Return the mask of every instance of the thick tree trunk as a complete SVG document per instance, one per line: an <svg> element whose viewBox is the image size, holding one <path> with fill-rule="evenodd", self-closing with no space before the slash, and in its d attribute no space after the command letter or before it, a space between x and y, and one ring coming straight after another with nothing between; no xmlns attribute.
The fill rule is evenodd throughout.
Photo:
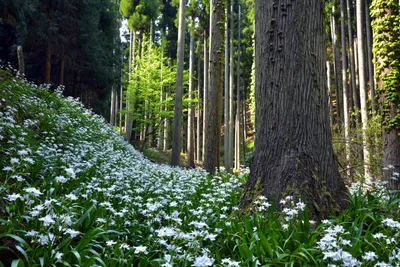
<svg viewBox="0 0 400 267"><path fill-rule="evenodd" d="M329 108L330 120L330 125L332 129L334 122L334 111L332 99L331 79L331 65L330 61L326 61L326 65L327 79L326 83L327 83L328 104Z"/></svg>
<svg viewBox="0 0 400 267"><path fill-rule="evenodd" d="M180 0L179 13L178 43L177 60L176 88L175 95L174 115L174 119L172 141L171 166L178 166L180 162L181 140L182 111L183 80L184 49L185 39L184 40L185 26L185 6L186 4L184 0Z"/></svg>
<svg viewBox="0 0 400 267"><path fill-rule="evenodd" d="M216 167L219 167L219 161L221 121L222 83L222 66L223 52L220 50L223 43L224 31L220 25L223 25L225 2L224 0L211 0L212 4L210 13L211 15L210 42L210 66L209 89L207 102L206 123L206 133L205 156L204 166L207 172L214 173Z"/></svg>
<svg viewBox="0 0 400 267"><path fill-rule="evenodd" d="M366 82L365 59L364 48L363 15L363 0L357 0L356 3L357 26L358 56L359 81L360 97L361 110L362 132L363 145L364 165L364 179L367 184L372 184L372 176L370 168L371 163L367 132L368 124L368 115L366 86Z"/></svg>
<svg viewBox="0 0 400 267"><path fill-rule="evenodd" d="M374 11L372 26L373 30L374 46L374 58L375 68L377 72L377 87L379 88L382 106L382 120L383 132L382 137L384 152L385 178L389 180L389 187L396 190L400 190L400 70L400 66L392 62L400 62L400 48L398 44L400 40L400 28L398 27L400 15L400 7L395 0L381 1L373 0L371 6Z"/></svg>
<svg viewBox="0 0 400 267"><path fill-rule="evenodd" d="M265 196L279 207L279 201L289 194L302 199L307 205L313 219L323 219L346 205L346 189L340 177L332 146L327 100L325 64L326 60L324 26L324 1L309 0L288 2L283 0L274 1L256 0L256 106L256 133L254 158L249 179L241 200L241 206L246 207L261 194Z"/></svg>
<svg viewBox="0 0 400 267"><path fill-rule="evenodd" d="M194 125L195 117L193 105L194 95L193 96L194 90L194 28L193 30L194 24L194 20L192 17L191 21L193 22L191 26L190 33L190 45L189 68L189 91L188 96L190 100L188 110L188 114L187 137L187 154L188 156L187 167L191 168L195 168L194 159L194 151L195 153L194 144Z"/></svg>

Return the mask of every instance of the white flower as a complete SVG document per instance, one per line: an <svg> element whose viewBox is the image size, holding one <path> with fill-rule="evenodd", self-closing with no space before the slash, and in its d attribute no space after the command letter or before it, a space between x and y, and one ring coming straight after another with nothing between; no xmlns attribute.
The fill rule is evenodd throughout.
<svg viewBox="0 0 400 267"><path fill-rule="evenodd" d="M60 183L64 183L68 181L68 179L63 176L59 176L55 177L55 180Z"/></svg>
<svg viewBox="0 0 400 267"><path fill-rule="evenodd" d="M136 246L138 247L133 247L135 248L135 252L133 253L137 254L142 253L147 254L147 247L145 246Z"/></svg>
<svg viewBox="0 0 400 267"><path fill-rule="evenodd" d="M14 193L12 194L7 196L8 200L11 201L17 201L15 200L19 199L23 200L23 198L20 194L16 194Z"/></svg>
<svg viewBox="0 0 400 267"><path fill-rule="evenodd" d="M65 197L71 200L73 200L73 201L78 199L79 198L75 195L71 193L65 196Z"/></svg>
<svg viewBox="0 0 400 267"><path fill-rule="evenodd" d="M58 260L62 260L61 259L64 254L60 252L58 252L55 254L55 258Z"/></svg>
<svg viewBox="0 0 400 267"><path fill-rule="evenodd" d="M14 169L10 166L6 166L1 170L6 171L11 171Z"/></svg>
<svg viewBox="0 0 400 267"><path fill-rule="evenodd" d="M46 215L45 217L39 218L39 221L43 221L43 225L46 226L48 226L55 223L55 222L52 217L51 215Z"/></svg>
<svg viewBox="0 0 400 267"><path fill-rule="evenodd" d="M220 261L224 264L228 264L225 266L230 267L240 267L239 263L241 262L234 261L229 258L227 259L222 259L222 261Z"/></svg>
<svg viewBox="0 0 400 267"><path fill-rule="evenodd" d="M199 257L196 258L194 264L192 266L198 267L211 266L214 262L215 260L213 258L209 258L207 254L208 253L204 253L203 256Z"/></svg>
<svg viewBox="0 0 400 267"><path fill-rule="evenodd" d="M118 242L116 242L112 240L108 240L107 242L106 240L106 245L108 246L112 246L116 244Z"/></svg>
<svg viewBox="0 0 400 267"><path fill-rule="evenodd" d="M366 252L362 257L364 260L368 261L372 261L378 258L378 256L374 253L376 252L368 251L370 252Z"/></svg>
<svg viewBox="0 0 400 267"><path fill-rule="evenodd" d="M26 150L21 150L17 152L18 155L23 156L28 155L28 151Z"/></svg>
<svg viewBox="0 0 400 267"><path fill-rule="evenodd" d="M43 194L37 189L33 187L29 187L31 188L25 188L24 191L27 192L27 193L37 197Z"/></svg>
<svg viewBox="0 0 400 267"><path fill-rule="evenodd" d="M66 235L67 234L71 234L69 235L73 238L80 234L80 232L72 229L69 229L65 230Z"/></svg>
<svg viewBox="0 0 400 267"><path fill-rule="evenodd" d="M17 158L11 158L10 162L12 163L10 164L15 164L19 162L19 159Z"/></svg>

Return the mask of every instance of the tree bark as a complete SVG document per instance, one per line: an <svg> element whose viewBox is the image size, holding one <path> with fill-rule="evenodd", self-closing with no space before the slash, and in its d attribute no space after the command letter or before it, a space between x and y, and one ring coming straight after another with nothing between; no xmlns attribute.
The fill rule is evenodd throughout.
<svg viewBox="0 0 400 267"><path fill-rule="evenodd" d="M189 91L188 96L190 101L188 108L188 114L187 137L187 154L188 156L187 167L191 168L195 168L194 159L194 151L195 153L194 144L194 121L195 121L193 104L194 98L194 55L194 20L192 16L192 23L190 31L190 45L189 68Z"/></svg>
<svg viewBox="0 0 400 267"><path fill-rule="evenodd" d="M196 159L199 163L201 160L201 150L202 152L201 143L202 145L201 138L201 132L202 127L201 123L202 115L201 117L202 112L201 107L202 84L201 67L201 41L199 37L198 42L198 66L197 77L198 85L197 96L198 100L197 105L197 137L196 141L197 143L196 147L197 151L196 155Z"/></svg>
<svg viewBox="0 0 400 267"><path fill-rule="evenodd" d="M362 131L363 146L364 164L364 179L367 184L372 184L372 176L370 168L371 163L367 132L368 124L368 118L366 86L365 56L364 52L364 48L363 15L363 0L357 0L356 3L357 27L357 34L358 56L359 82L360 96L361 111Z"/></svg>
<svg viewBox="0 0 400 267"><path fill-rule="evenodd" d="M319 219L325 218L346 205L346 189L338 171L337 165L333 151L327 102L325 65L326 61L324 15L324 1L318 0L292 1L288 4L283 0L272 1L256 0L256 29L256 133L254 158L248 182L241 200L241 206L246 207L261 194L265 196L279 208L279 200L288 195L293 195L303 200L307 205L312 218Z"/></svg>
<svg viewBox="0 0 400 267"><path fill-rule="evenodd" d="M230 53L230 58L229 62L230 66L229 79L229 139L228 137L229 143L229 151L228 158L230 169L233 163L234 153L234 132L235 128L234 121L234 112L235 114L234 105L234 52L233 48L234 36L234 16L233 1L230 7L231 8L230 15L231 24L230 27L230 49L229 47Z"/></svg>
<svg viewBox="0 0 400 267"><path fill-rule="evenodd" d="M333 8L332 6L331 23L332 46L334 57L334 68L335 86L336 108L336 114L337 118L336 119L337 123L342 123L343 119L343 96L341 78L341 70L340 55L340 51L339 32L340 32L336 16L336 6L337 2L335 0Z"/></svg>
<svg viewBox="0 0 400 267"><path fill-rule="evenodd" d="M185 42L184 36L185 30L185 6L186 4L184 0L180 0L179 11L179 17L178 40L177 63L176 86L175 96L174 115L174 125L172 139L171 166L179 166L180 161L181 141L182 110L183 81L184 46Z"/></svg>
<svg viewBox="0 0 400 267"><path fill-rule="evenodd" d="M236 83L237 88L236 95L236 105L235 128L235 143L234 164L236 171L239 172L240 168L240 134L241 130L240 123L240 115L241 117L240 108L241 101L240 94L240 76L241 68L240 70L241 58L241 7L239 4L238 9L238 45L237 49L238 53L237 66L237 79ZM242 111L245 113L245 110ZM245 124L245 121L242 123ZM244 124L244 129L245 129L245 125ZM245 140L243 140L244 142L245 144Z"/></svg>
<svg viewBox="0 0 400 267"><path fill-rule="evenodd" d="M347 62L346 43L346 38L345 15L345 0L340 0L340 6L341 28L341 35L342 57L342 71L343 93L343 112L344 132L346 160L347 166L345 167L349 170L347 173L348 177L350 174L350 170L349 166L351 149L350 146L350 135L349 112L349 105L350 103L349 98L349 94L347 74L347 70L348 66Z"/></svg>
<svg viewBox="0 0 400 267"><path fill-rule="evenodd" d="M18 62L19 68L19 73L20 75L24 75L25 71L25 66L24 62L23 51L22 46L18 46L17 51Z"/></svg>
<svg viewBox="0 0 400 267"><path fill-rule="evenodd" d="M209 67L209 57L207 41L207 36L205 31L204 34L204 72L203 79L204 77L203 96L203 124L202 145L202 160L204 164L205 156L205 152L206 132L206 114L207 110L208 94L209 73L208 71Z"/></svg>
<svg viewBox="0 0 400 267"><path fill-rule="evenodd" d="M126 103L125 125L125 140L129 142L131 140L132 132L132 126L133 122L132 117L133 108L132 97L130 94L129 90L127 90L125 99ZM132 74L135 62L136 33L135 31L131 31L130 45L129 70L129 81L131 81L133 77L132 78Z"/></svg>
<svg viewBox="0 0 400 267"><path fill-rule="evenodd" d="M371 20L369 12L369 5L368 0L365 0L365 7L366 27L367 55L368 67L370 96L371 98L371 104L372 114L376 116L376 108L375 89L375 79L374 68L372 60L373 57L372 52L372 37Z"/></svg>
<svg viewBox="0 0 400 267"><path fill-rule="evenodd" d="M206 123L206 133L205 156L204 166L207 172L211 173L215 172L216 167L219 167L220 134L221 118L222 84L222 67L223 51L220 50L223 43L224 31L220 25L223 25L225 2L224 0L211 0L212 4L210 8L211 19L210 38L210 66L209 89L207 102Z"/></svg>
<svg viewBox="0 0 400 267"><path fill-rule="evenodd" d="M230 69L229 65L230 61L229 55L230 53L229 38L231 34L229 27L230 23L229 22L230 15L229 8L229 0L228 0L226 8L225 30L225 62L224 69L225 67L224 76L224 166L226 172L230 172L231 165L230 162L230 149L231 151L230 142L230 117L230 90L229 86L230 76Z"/></svg>

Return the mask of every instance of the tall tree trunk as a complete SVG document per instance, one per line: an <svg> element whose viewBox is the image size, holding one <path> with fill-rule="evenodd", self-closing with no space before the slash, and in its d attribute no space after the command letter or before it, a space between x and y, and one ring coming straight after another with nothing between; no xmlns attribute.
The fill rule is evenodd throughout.
<svg viewBox="0 0 400 267"><path fill-rule="evenodd" d="M164 139L164 125L163 121L166 119L162 116L160 116L159 131L157 147L158 150L163 151ZM160 114L162 114L164 107L163 108L164 98L164 88L165 87L161 86L160 91ZM161 85L163 82L163 51L161 56L160 73L161 71L160 77Z"/></svg>
<svg viewBox="0 0 400 267"><path fill-rule="evenodd" d="M190 31L190 45L189 68L189 92L188 96L190 101L189 103L188 112L187 138L187 154L188 156L187 167L191 168L195 168L194 159L194 114L194 110L193 106L194 94L193 96L194 90L194 27L194 17L191 18L192 23Z"/></svg>
<svg viewBox="0 0 400 267"><path fill-rule="evenodd" d="M400 93L400 68L399 64L393 64L393 62L400 62L400 48L399 44L400 38L400 30L399 25L400 19L400 4L395 0L381 1L373 0L371 6L373 17L372 25L374 42L374 61L378 79L377 85L379 89L380 93L381 102L383 106L382 115L382 120L383 130L382 137L384 152L385 177L390 181L389 186L396 190L400 190Z"/></svg>
<svg viewBox="0 0 400 267"><path fill-rule="evenodd" d="M234 112L235 114L234 105L234 52L233 48L234 36L234 14L233 3L232 1L230 8L231 8L230 15L230 19L231 23L230 28L230 49L229 47L230 53L230 60L229 91L229 152L228 157L229 167L231 167L233 163L234 153L234 132L235 128L234 121Z"/></svg>
<svg viewBox="0 0 400 267"><path fill-rule="evenodd" d="M350 0L346 0L347 16L348 41L349 51L350 76L350 82L351 86L349 87L350 91L349 95L351 104L349 109L350 111L359 110L360 105L359 102L358 95L356 92L358 91L356 79L355 62L355 52L352 28L351 6Z"/></svg>
<svg viewBox="0 0 400 267"><path fill-rule="evenodd" d="M126 99L125 97L126 104L125 125L125 140L129 142L131 140L133 119L132 120L133 107L132 96L129 90L127 90L126 93ZM135 57L136 37L136 33L135 31L131 31L130 45L130 49L129 66L130 66L129 73L129 82L132 80L133 76L132 74L135 63Z"/></svg>
<svg viewBox="0 0 400 267"><path fill-rule="evenodd" d="M64 81L65 69L65 62L64 55L61 55L60 64L60 85L64 85Z"/></svg>
<svg viewBox="0 0 400 267"><path fill-rule="evenodd" d="M289 6L285 0L272 1L256 0L256 103L256 133L254 158L248 182L241 200L241 206L246 207L261 194L265 196L279 207L279 201L287 195L293 195L301 199L306 203L312 218L319 219L324 218L346 205L346 189L340 177L333 151L327 102L325 63L326 62L324 17L323 10L324 1L307 0L301 1L291 1Z"/></svg>
<svg viewBox="0 0 400 267"><path fill-rule="evenodd" d="M110 125L113 126L114 126L115 122L114 120L115 118L115 91L113 87L111 91L110 109Z"/></svg>
<svg viewBox="0 0 400 267"><path fill-rule="evenodd" d="M332 129L334 122L334 111L332 99L331 79L331 65L330 61L326 61L327 80L326 82L327 84L328 103L329 108L330 120L330 125Z"/></svg>
<svg viewBox="0 0 400 267"><path fill-rule="evenodd" d="M172 142L171 165L174 166L178 166L180 161L181 141L182 110L183 81L183 74L184 52L184 47L185 41L184 37L185 29L185 6L186 4L184 0L180 0L179 11L179 17L178 40L177 63L176 86L175 96L174 115L174 122L173 129Z"/></svg>
<svg viewBox="0 0 400 267"><path fill-rule="evenodd" d="M50 84L51 82L51 64L52 52L52 48L50 42L48 42L47 45L46 49L45 66L45 82L46 84Z"/></svg>
<svg viewBox="0 0 400 267"><path fill-rule="evenodd" d="M369 84L371 100L371 107L373 115L376 115L376 110L375 89L375 77L373 64L372 59L373 55L372 54L372 37L371 20L369 12L369 0L365 0L365 4L366 30L366 39L367 43L366 45L367 49L367 53Z"/></svg>
<svg viewBox="0 0 400 267"><path fill-rule="evenodd" d="M117 117L118 113L118 93L117 89L115 85L113 85L114 97L114 126L117 126L118 124L118 115Z"/></svg>
<svg viewBox="0 0 400 267"><path fill-rule="evenodd" d="M204 33L204 72L203 79L204 77L203 96L203 124L202 145L202 160L204 163L205 159L205 153L206 133L206 117L208 97L209 79L209 57L206 30Z"/></svg>
<svg viewBox="0 0 400 267"><path fill-rule="evenodd" d="M237 88L236 93L236 105L235 128L235 142L234 149L235 147L234 160L234 165L237 172L239 172L240 168L240 134L241 130L240 125L240 90L240 84L241 86L240 80L241 68L240 70L241 58L241 7L239 4L238 9L238 45L237 49L238 53L237 66L237 79L236 84ZM244 120L243 123L245 124ZM244 109L243 112L245 112Z"/></svg>
<svg viewBox="0 0 400 267"><path fill-rule="evenodd" d="M341 74L340 51L339 33L340 31L336 15L336 8L337 0L334 1L334 6L332 7L331 24L332 44L332 48L334 56L334 65L335 87L336 105L337 119L337 123L343 123L343 96L341 78Z"/></svg>
<svg viewBox="0 0 400 267"><path fill-rule="evenodd" d="M24 62L23 51L22 46L18 46L17 49L17 53L19 69L19 73L20 75L24 75L25 73L25 66Z"/></svg>
<svg viewBox="0 0 400 267"><path fill-rule="evenodd" d="M229 19L230 18L229 5L230 1L227 0L225 24L225 60L224 69L225 67L224 76L224 165L226 172L230 172L231 165L230 160L230 149L231 151L230 142L230 120L229 122L230 116L230 109L233 107L230 107L230 90L229 86L230 76L230 70L229 65L230 61L229 55L230 53L229 38L231 34L229 28L230 24Z"/></svg>
<svg viewBox="0 0 400 267"><path fill-rule="evenodd" d="M368 121L366 85L366 81L365 60L364 48L363 15L363 10L364 8L363 4L363 0L356 0L357 31L358 51L358 58L359 80L360 96L361 110L362 132L363 147L364 163L364 171L365 181L368 185L372 183L372 175L370 169L371 163L367 132L368 125Z"/></svg>
<svg viewBox="0 0 400 267"><path fill-rule="evenodd" d="M211 20L210 37L210 66L209 89L207 102L206 123L206 133L205 156L204 166L207 172L211 173L215 172L215 168L219 166L220 135L221 117L222 85L222 65L223 53L220 49L223 43L224 32L220 25L224 22L224 16L225 0L211 0L212 4L210 7Z"/></svg>
<svg viewBox="0 0 400 267"><path fill-rule="evenodd" d="M341 35L342 57L342 71L343 93L343 102L344 132L346 160L347 164L346 168L349 170L350 154L351 150L349 136L350 138L349 112L349 92L348 87L347 70L348 66L347 62L346 43L346 38L345 15L345 0L340 0L340 5L341 27ZM347 171L348 176L351 174Z"/></svg>
<svg viewBox="0 0 400 267"><path fill-rule="evenodd" d="M199 37L198 42L198 66L197 77L198 85L197 96L198 100L197 105L197 137L196 141L197 143L196 148L197 150L196 155L196 159L199 163L201 160L201 150L202 152L201 143L201 131L201 125L201 117L202 119L201 112L202 112L201 105L202 86L201 65L201 41Z"/></svg>

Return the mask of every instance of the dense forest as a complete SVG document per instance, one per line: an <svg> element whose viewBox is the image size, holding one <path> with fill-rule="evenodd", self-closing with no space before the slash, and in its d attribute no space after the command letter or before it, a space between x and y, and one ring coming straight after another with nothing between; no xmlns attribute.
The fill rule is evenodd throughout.
<svg viewBox="0 0 400 267"><path fill-rule="evenodd" d="M0 77L1 93L0 118L1 166L5 178L0 181L0 193L5 195L0 207L0 215L23 217L31 207L28 196L41 197L35 186L43 186L50 197L68 189L67 201L57 202L60 207L80 197L80 192L99 200L102 206L83 204L68 211L83 216L68 224L66 218L55 220L59 208L49 208L49 214L39 220L53 231L69 231L70 239L51 241L54 250L64 251L58 256L33 249L31 245L44 237L26 230L22 236L15 232L12 224L0 222L0 266L39 263L26 255L42 258L45 266L77 264L112 266L227 266L264 266L337 264L341 266L396 266L400 261L400 251L396 241L387 241L380 252L379 229L389 237L394 229L399 229L400 135L400 1L396 0L98 0L0 0ZM27 131L21 142L30 142L26 151L37 150L37 167L15 167L33 152L20 153L16 148L18 127ZM97 247L89 238L103 236L107 245ZM54 160L41 154L46 147L52 152L55 145ZM77 177L82 178L79 189L73 189L71 181ZM127 214L133 200L141 212ZM162 198L162 182L173 199ZM1 262L12 253L20 259ZM180 213L190 214L183 227ZM125 215L133 220L132 224L120 222ZM132 237L139 234L138 240L124 240L122 235ZM116 243L125 248L106 251ZM25 229L12 219L16 229ZM349 241L355 246L344 251ZM29 210L28 223L35 216ZM156 215L167 202L170 206ZM94 219L96 208L101 215ZM80 241L71 240L82 234ZM334 239L341 245L328 243ZM31 243L23 240L32 236ZM223 236L214 244L216 236ZM44 179L40 184L34 178ZM62 143L70 138L71 144Z"/></svg>

